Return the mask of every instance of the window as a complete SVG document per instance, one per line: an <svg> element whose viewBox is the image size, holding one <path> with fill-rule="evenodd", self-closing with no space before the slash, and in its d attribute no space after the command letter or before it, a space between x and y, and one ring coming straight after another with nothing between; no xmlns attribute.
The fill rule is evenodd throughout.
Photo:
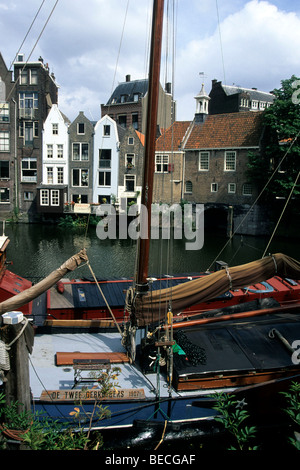
<svg viewBox="0 0 300 470"><path fill-rule="evenodd" d="M47 144L47 158L53 158L53 145L51 144Z"/></svg>
<svg viewBox="0 0 300 470"><path fill-rule="evenodd" d="M191 181L186 181L185 186L185 193L190 193L191 195L193 187L193 186Z"/></svg>
<svg viewBox="0 0 300 470"><path fill-rule="evenodd" d="M118 122L120 126L126 128L127 120L127 116L125 115L119 115L118 118Z"/></svg>
<svg viewBox="0 0 300 470"><path fill-rule="evenodd" d="M109 171L99 171L99 186L111 186L111 172Z"/></svg>
<svg viewBox="0 0 300 470"><path fill-rule="evenodd" d="M62 167L57 167L57 183L59 184L63 184L64 180L64 168Z"/></svg>
<svg viewBox="0 0 300 470"><path fill-rule="evenodd" d="M76 203L81 203L85 204L88 203L88 196L84 194L79 195L73 194L72 199L73 202Z"/></svg>
<svg viewBox="0 0 300 470"><path fill-rule="evenodd" d="M23 158L21 164L21 173L22 171L21 180L23 182L30 182L36 183L37 181L37 159L35 158Z"/></svg>
<svg viewBox="0 0 300 470"><path fill-rule="evenodd" d="M9 122L10 118L9 108L9 104L7 103L0 103L0 122Z"/></svg>
<svg viewBox="0 0 300 470"><path fill-rule="evenodd" d="M0 188L0 203L9 203L10 201L9 195L10 196L9 188Z"/></svg>
<svg viewBox="0 0 300 470"><path fill-rule="evenodd" d="M58 135L58 123L53 123L52 126L52 134L54 135Z"/></svg>
<svg viewBox="0 0 300 470"><path fill-rule="evenodd" d="M103 132L104 136L110 136L110 125L104 125L103 128Z"/></svg>
<svg viewBox="0 0 300 470"><path fill-rule="evenodd" d="M38 123L37 121L31 122L33 121L20 121L19 132L19 136L24 138L24 142L25 146L28 145L33 145L33 139L37 137L38 137Z"/></svg>
<svg viewBox="0 0 300 470"><path fill-rule="evenodd" d="M228 186L228 193L234 194L235 192L236 194L236 184L234 183L229 183Z"/></svg>
<svg viewBox="0 0 300 470"><path fill-rule="evenodd" d="M120 103L121 101L121 103L125 103L126 101L126 95L121 95Z"/></svg>
<svg viewBox="0 0 300 470"><path fill-rule="evenodd" d="M128 145L134 145L134 138L132 137L128 137Z"/></svg>
<svg viewBox="0 0 300 470"><path fill-rule="evenodd" d="M59 206L59 190L51 190L51 205L54 206Z"/></svg>
<svg viewBox="0 0 300 470"><path fill-rule="evenodd" d="M169 168L169 156L167 155L157 155L155 158L155 171L158 173L167 173Z"/></svg>
<svg viewBox="0 0 300 470"><path fill-rule="evenodd" d="M29 191L24 191L24 201L33 201L33 192Z"/></svg>
<svg viewBox="0 0 300 470"><path fill-rule="evenodd" d="M72 148L72 157L73 161L88 161L89 159L89 144L87 143L73 143Z"/></svg>
<svg viewBox="0 0 300 470"><path fill-rule="evenodd" d="M47 184L53 184L53 167L47 167Z"/></svg>
<svg viewBox="0 0 300 470"><path fill-rule="evenodd" d="M19 95L19 105L20 117L25 118L34 118L35 116L35 110L38 109L38 93L36 92L20 92Z"/></svg>
<svg viewBox="0 0 300 470"><path fill-rule="evenodd" d="M77 126L77 134L85 134L85 123L78 123Z"/></svg>
<svg viewBox="0 0 300 470"><path fill-rule="evenodd" d="M246 196L252 196L253 189L251 184L249 183L245 183L243 186L243 195Z"/></svg>
<svg viewBox="0 0 300 470"><path fill-rule="evenodd" d="M10 150L10 136L9 132L4 131L0 131L0 151L3 152L9 152Z"/></svg>
<svg viewBox="0 0 300 470"><path fill-rule="evenodd" d="M32 85L36 85L38 82L38 74L36 69L30 69L29 74L30 72L30 84Z"/></svg>
<svg viewBox="0 0 300 470"><path fill-rule="evenodd" d="M111 168L111 149L99 149L99 168L104 169L104 168L109 169Z"/></svg>
<svg viewBox="0 0 300 470"><path fill-rule="evenodd" d="M136 102L138 102L139 98L139 93L134 93L133 97L133 101Z"/></svg>
<svg viewBox="0 0 300 470"><path fill-rule="evenodd" d="M202 171L208 171L209 169L209 152L200 152L199 157L199 170Z"/></svg>
<svg viewBox="0 0 300 470"><path fill-rule="evenodd" d="M0 178L9 178L9 161L0 161Z"/></svg>
<svg viewBox="0 0 300 470"><path fill-rule="evenodd" d="M63 144L58 144L57 147L57 158L62 158L64 157L64 153Z"/></svg>
<svg viewBox="0 0 300 470"><path fill-rule="evenodd" d="M22 86L24 84L26 85L28 81L28 75L27 70L24 70L20 69L19 72L19 82Z"/></svg>
<svg viewBox="0 0 300 470"><path fill-rule="evenodd" d="M125 179L124 181L125 191L128 192L134 192L135 186L135 176L133 175L125 175Z"/></svg>
<svg viewBox="0 0 300 470"><path fill-rule="evenodd" d="M224 170L227 171L235 171L236 169L236 153L233 151L226 151L225 154L225 163Z"/></svg>
<svg viewBox="0 0 300 470"><path fill-rule="evenodd" d="M107 195L98 195L98 203L101 204L110 204L111 200L111 197Z"/></svg>
<svg viewBox="0 0 300 470"><path fill-rule="evenodd" d="M132 125L135 130L138 130L138 113L132 113Z"/></svg>
<svg viewBox="0 0 300 470"><path fill-rule="evenodd" d="M251 104L252 109L258 109L258 101L254 101L254 99Z"/></svg>
<svg viewBox="0 0 300 470"><path fill-rule="evenodd" d="M42 189L40 193L40 202L41 206L48 206L49 204L49 190L43 189Z"/></svg>
<svg viewBox="0 0 300 470"><path fill-rule="evenodd" d="M135 154L134 154L129 153L125 155L125 166L128 168L133 168L135 165Z"/></svg>
<svg viewBox="0 0 300 470"><path fill-rule="evenodd" d="M236 192L236 184L234 183L229 183L227 189L228 189L228 193L233 194L237 193Z"/></svg>
<svg viewBox="0 0 300 470"><path fill-rule="evenodd" d="M73 181L72 185L75 186L88 186L89 182L89 173L88 169L73 169L72 174L72 181Z"/></svg>
<svg viewBox="0 0 300 470"><path fill-rule="evenodd" d="M212 183L211 186L211 192L218 192L218 183Z"/></svg>

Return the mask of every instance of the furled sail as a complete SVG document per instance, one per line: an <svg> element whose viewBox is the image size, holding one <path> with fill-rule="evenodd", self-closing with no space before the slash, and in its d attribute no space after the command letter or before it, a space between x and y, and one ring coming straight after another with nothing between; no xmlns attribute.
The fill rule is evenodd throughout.
<svg viewBox="0 0 300 470"><path fill-rule="evenodd" d="M1 303L0 304L0 314L2 314L9 311L13 311L28 303L46 291L50 288L70 271L74 271L83 261L88 261L88 259L85 248L78 253L70 258L56 270L44 279L35 285L11 298L8 299Z"/></svg>
<svg viewBox="0 0 300 470"><path fill-rule="evenodd" d="M283 254L279 253L264 258L259 260L235 267L227 268L177 286L157 291L152 291L145 295L135 297L132 311L136 319L138 325L142 326L157 322L161 319L162 312L171 302L173 314L176 314L193 305L213 299L226 292L231 289L235 289L247 287L259 282L265 281L276 275L284 277L288 277L296 280L300 278L300 263L292 258Z"/></svg>

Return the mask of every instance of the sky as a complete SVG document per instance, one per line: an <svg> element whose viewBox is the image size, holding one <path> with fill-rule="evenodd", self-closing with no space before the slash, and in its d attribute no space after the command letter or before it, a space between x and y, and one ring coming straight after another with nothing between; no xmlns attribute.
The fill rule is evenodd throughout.
<svg viewBox="0 0 300 470"><path fill-rule="evenodd" d="M25 54L25 60L36 61L41 56L54 74L59 88L58 107L72 122L82 110L89 120L98 121L101 117L101 105L106 103L115 87L130 74L132 80L147 78L148 73L148 55L150 39L152 0L0 0L0 51L8 68L13 69L12 64L18 52ZM177 104L177 120L192 120L196 109L195 98L204 82L206 92L210 93L212 80L216 79L228 85L236 85L247 88L255 87L263 91L270 91L281 86L281 81L295 75L300 77L300 0L165 0L165 17L161 72L161 84L172 81L174 98Z"/></svg>

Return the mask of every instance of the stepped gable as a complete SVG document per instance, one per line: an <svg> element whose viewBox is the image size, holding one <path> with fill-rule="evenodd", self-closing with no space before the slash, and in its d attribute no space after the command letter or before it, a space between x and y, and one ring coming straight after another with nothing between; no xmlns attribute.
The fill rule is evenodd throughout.
<svg viewBox="0 0 300 470"><path fill-rule="evenodd" d="M176 121L167 129L164 132L156 141L156 151L178 150L181 146L182 141L191 123L190 121Z"/></svg>
<svg viewBox="0 0 300 470"><path fill-rule="evenodd" d="M233 148L258 147L261 139L263 123L263 112L249 112L224 114L209 115L203 123L197 124L195 123L184 149Z"/></svg>

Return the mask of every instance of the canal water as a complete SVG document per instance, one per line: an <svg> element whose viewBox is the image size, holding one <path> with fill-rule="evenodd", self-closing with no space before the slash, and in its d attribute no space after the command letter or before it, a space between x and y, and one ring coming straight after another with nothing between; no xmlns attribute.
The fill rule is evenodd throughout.
<svg viewBox="0 0 300 470"><path fill-rule="evenodd" d="M12 263L9 267L10 270L32 281L37 282L59 267L63 262L83 248L86 248L92 269L98 278L120 278L133 276L135 269L136 242L130 239L124 240L100 240L97 235L95 226L90 226L87 230L83 229L61 228L56 225L18 224L13 224L5 226L5 234L9 237L10 241L7 252L7 260ZM215 260L222 260L232 266L260 259L269 243L269 239L262 237L240 236L236 235L230 242L226 236L210 232L204 234L204 243L202 248L198 250L186 250L186 240L152 240L150 250L149 275L156 276L164 274L195 273L209 269L213 270L215 266ZM299 239L274 237L268 249L268 253L282 252L296 259L300 259L300 248ZM69 274L69 278L79 278L91 275L87 265L79 268L74 272Z"/></svg>

